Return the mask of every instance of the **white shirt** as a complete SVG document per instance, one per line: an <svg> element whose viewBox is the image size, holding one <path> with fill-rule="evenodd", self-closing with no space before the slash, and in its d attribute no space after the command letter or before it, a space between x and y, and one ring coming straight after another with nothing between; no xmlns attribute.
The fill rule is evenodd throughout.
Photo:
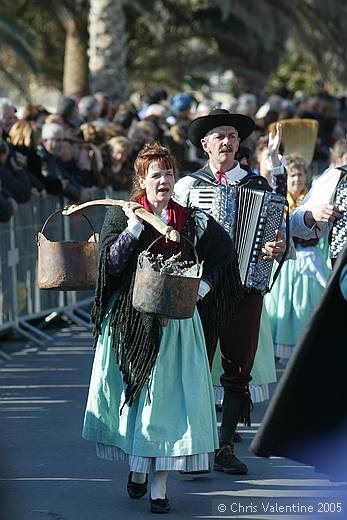
<svg viewBox="0 0 347 520"><path fill-rule="evenodd" d="M182 206L186 207L188 203L190 189L195 185L196 179L188 175L179 180L175 185L174 192L174 199ZM240 180L248 174L246 170L242 168L239 163L235 160L235 166L230 170L225 173L227 179L229 184L234 184ZM210 169L214 176L219 171L210 164Z"/></svg>
<svg viewBox="0 0 347 520"><path fill-rule="evenodd" d="M334 167L330 167L317 179L305 197L301 205L294 210L290 218L290 227L292 236L298 237L303 239L320 238L329 233L329 224L320 222L313 225L312 228L307 227L304 221L305 212L314 208L319 205L332 203L333 197L342 172L338 169Z"/></svg>

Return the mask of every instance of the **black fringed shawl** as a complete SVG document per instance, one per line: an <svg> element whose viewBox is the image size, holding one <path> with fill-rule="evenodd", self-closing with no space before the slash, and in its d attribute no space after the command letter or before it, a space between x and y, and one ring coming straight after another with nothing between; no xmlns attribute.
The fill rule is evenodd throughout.
<svg viewBox="0 0 347 520"><path fill-rule="evenodd" d="M120 276L114 276L108 272L107 252L127 225L127 219L120 206L114 206L107 212L100 236L100 254L96 292L91 317L94 326L95 346L102 331L102 324L111 296L117 291L118 297L111 312L109 331L112 336L112 346L116 353L116 358L126 384L125 402L130 406L139 395L142 389L149 379L158 353L160 340L158 319L135 310L132 305L132 297L138 254L151 244L150 226L145 223L145 229L136 242L135 248L128 261L125 269ZM204 262L203 278L214 288L204 299L208 305L200 305L199 312L201 316L207 344L218 332L220 323L228 317L234 304L241 296L242 290L238 269L237 257L231 240L225 231L210 217L206 229L196 247L199 259ZM191 216L192 211L187 209L184 236L192 240L195 233L195 221ZM189 259L193 251L188 251L181 240L182 259ZM169 256L176 250L168 250L165 254Z"/></svg>

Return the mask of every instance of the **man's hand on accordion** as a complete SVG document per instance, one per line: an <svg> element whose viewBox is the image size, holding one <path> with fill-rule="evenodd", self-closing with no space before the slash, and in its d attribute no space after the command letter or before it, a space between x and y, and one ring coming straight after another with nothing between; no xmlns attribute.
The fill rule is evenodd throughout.
<svg viewBox="0 0 347 520"><path fill-rule="evenodd" d="M272 242L266 242L262 251L264 253L263 260L274 260L280 257L284 254L286 248L285 235L277 229L276 234L276 240Z"/></svg>

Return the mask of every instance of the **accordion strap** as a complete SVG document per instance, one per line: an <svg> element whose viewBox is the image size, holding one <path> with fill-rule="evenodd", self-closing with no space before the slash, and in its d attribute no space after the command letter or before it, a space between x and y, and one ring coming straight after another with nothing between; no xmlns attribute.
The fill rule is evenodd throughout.
<svg viewBox="0 0 347 520"><path fill-rule="evenodd" d="M244 187L252 189L254 189L262 191L267 191L271 192L273 191L268 182L265 178L257 174L250 173L239 181L236 185L239 187Z"/></svg>
<svg viewBox="0 0 347 520"><path fill-rule="evenodd" d="M218 185L218 184L215 178L203 170L199 170L197 171L189 174L189 176L199 181L200 181L213 185Z"/></svg>
<svg viewBox="0 0 347 520"><path fill-rule="evenodd" d="M271 285L267 290L266 292L270 292L272 289L277 279L281 269L286 259L287 253L288 255L290 237L289 234L290 231L289 216L287 212L287 217L285 221L286 223L286 246L285 251L282 257L274 274L273 279ZM288 207L288 202L286 201L285 205Z"/></svg>

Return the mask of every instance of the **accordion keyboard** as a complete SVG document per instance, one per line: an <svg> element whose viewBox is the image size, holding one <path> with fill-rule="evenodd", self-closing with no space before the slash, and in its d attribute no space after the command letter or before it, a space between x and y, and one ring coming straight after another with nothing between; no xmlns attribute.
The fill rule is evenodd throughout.
<svg viewBox="0 0 347 520"><path fill-rule="evenodd" d="M331 235L330 252L330 258L336 258L343 249L344 245L347 241L347 181L343 181L337 188L336 195L335 204L339 210L343 215L341 218L335 221L333 226Z"/></svg>
<svg viewBox="0 0 347 520"><path fill-rule="evenodd" d="M267 191L239 186L203 186L190 189L190 206L198 207L210 213L216 221L220 223L229 234L233 240L239 259L240 276L245 288L249 290L254 289L262 293L267 292L269 285L274 261L263 260L262 248L266 242L275 240L275 233L282 223L285 201L283 196Z"/></svg>

